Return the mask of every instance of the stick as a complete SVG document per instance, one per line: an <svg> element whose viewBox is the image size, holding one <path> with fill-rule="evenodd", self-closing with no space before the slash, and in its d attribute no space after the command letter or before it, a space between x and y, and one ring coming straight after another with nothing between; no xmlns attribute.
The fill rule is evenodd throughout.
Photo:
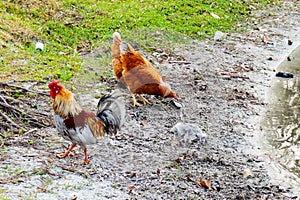
<svg viewBox="0 0 300 200"><path fill-rule="evenodd" d="M1 95L0 96L0 97L4 103L8 105L8 104L5 98Z"/></svg>
<svg viewBox="0 0 300 200"><path fill-rule="evenodd" d="M6 120L7 121L11 123L13 125L18 128L23 128L11 120L8 116L1 112L0 113Z"/></svg>
<svg viewBox="0 0 300 200"><path fill-rule="evenodd" d="M20 86L9 84L5 84L7 83L0 82L0 87L4 87L2 88L6 87L4 86L11 87L24 90L24 91L36 93L43 95L48 95L48 93L44 92L37 91L31 90Z"/></svg>
<svg viewBox="0 0 300 200"><path fill-rule="evenodd" d="M38 128L34 128L28 131L21 135L23 136L27 134L31 133L38 130Z"/></svg>
<svg viewBox="0 0 300 200"><path fill-rule="evenodd" d="M191 62L187 61L167 61L170 63L176 63L187 64L191 64Z"/></svg>
<svg viewBox="0 0 300 200"><path fill-rule="evenodd" d="M23 101L18 100L13 98L9 96L4 95L0 95L0 99L1 97L5 104L6 103L9 107L9 105L6 100L7 99L8 99L14 102L15 103L24 104ZM49 115L47 113L39 112L35 112L36 115L44 116L48 117Z"/></svg>
<svg viewBox="0 0 300 200"><path fill-rule="evenodd" d="M39 120L35 119L34 117L27 113L19 109L15 108L15 107L8 104L8 105L5 104L0 102L0 106L1 105L10 109L11 109L12 112L16 113L18 112L24 115L25 116L29 117L30 120L28 120L30 124L31 123L32 123L41 127L47 127L49 126L39 123Z"/></svg>

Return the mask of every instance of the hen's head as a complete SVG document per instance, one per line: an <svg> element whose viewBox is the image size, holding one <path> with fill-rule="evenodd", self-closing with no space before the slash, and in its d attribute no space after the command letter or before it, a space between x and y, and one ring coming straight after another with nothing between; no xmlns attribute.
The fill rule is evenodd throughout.
<svg viewBox="0 0 300 200"><path fill-rule="evenodd" d="M58 93L59 93L62 88L62 86L58 84L60 82L58 81L52 81L52 82L48 84L48 86L50 90L50 95L54 100L56 96Z"/></svg>

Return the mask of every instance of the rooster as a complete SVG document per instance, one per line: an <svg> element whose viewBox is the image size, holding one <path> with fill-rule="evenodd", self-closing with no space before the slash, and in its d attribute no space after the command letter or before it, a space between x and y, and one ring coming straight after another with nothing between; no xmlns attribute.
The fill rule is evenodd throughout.
<svg viewBox="0 0 300 200"><path fill-rule="evenodd" d="M86 146L92 144L96 144L99 138L107 134L115 134L121 127L125 120L125 106L121 98L122 95L120 91L116 90L112 94L104 96L99 100L96 114L81 108L75 99L72 93L63 86L57 83L59 81L52 81L48 86L50 90L50 95L53 99L54 119L54 124L60 134L64 139L72 142L70 148L64 153L58 156L61 158L67 157L73 148L78 144L84 151L85 160L81 163L84 164L90 162L88 155Z"/></svg>
<svg viewBox="0 0 300 200"><path fill-rule="evenodd" d="M170 97L177 98L176 94L171 90L170 86L166 81L160 74L151 64L148 60L144 58L141 54L135 51L131 45L124 42L122 42L121 36L117 31L113 35L113 42L111 50L111 55L113 59L112 63L115 75L119 80L125 84L130 91L132 95L134 107L136 105L140 106L135 97L135 94L138 94L144 104L151 104L148 100L143 97L142 94L157 95L163 97Z"/></svg>

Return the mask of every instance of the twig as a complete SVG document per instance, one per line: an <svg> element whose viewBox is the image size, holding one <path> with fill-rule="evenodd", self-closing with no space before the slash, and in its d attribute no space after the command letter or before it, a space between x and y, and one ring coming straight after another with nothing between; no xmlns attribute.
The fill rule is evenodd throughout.
<svg viewBox="0 0 300 200"><path fill-rule="evenodd" d="M4 87L2 88L6 87L4 86L11 87L23 90L27 92L31 92L36 93L43 95L48 95L48 93L44 92L36 91L32 90L19 86L5 83L1 82L0 83L0 87Z"/></svg>
<svg viewBox="0 0 300 200"><path fill-rule="evenodd" d="M4 103L8 104L6 100L8 99L14 101L12 102L21 103L23 102L12 97L4 95L0 95L0 96Z"/></svg>
<svg viewBox="0 0 300 200"><path fill-rule="evenodd" d="M38 126L41 127L48 127L47 125L37 122L39 121L33 118L32 119L36 120L34 121L28 120L28 122Z"/></svg>
<svg viewBox="0 0 300 200"><path fill-rule="evenodd" d="M0 97L5 104L8 104L4 97L1 95L0 96Z"/></svg>
<svg viewBox="0 0 300 200"><path fill-rule="evenodd" d="M24 136L28 134L38 130L38 128L34 128L28 131L21 135Z"/></svg>
<svg viewBox="0 0 300 200"><path fill-rule="evenodd" d="M10 104L7 103L6 99L8 99L15 103L24 104L23 101L18 100L13 98L9 96L4 95L0 95L0 96L3 100L5 104L6 103L9 107ZM35 112L36 115L48 117L49 115L47 113L41 112Z"/></svg>
<svg viewBox="0 0 300 200"><path fill-rule="evenodd" d="M26 113L23 111L19 109L18 109L15 107L9 104L5 104L0 102L0 106L1 105L10 109L15 112L16 111L24 115L25 116L27 116L33 119L34 119L30 114Z"/></svg>
<svg viewBox="0 0 300 200"><path fill-rule="evenodd" d="M21 115L29 117L30 120L28 120L30 124L31 123L37 125L40 127L48 127L47 125L39 123L39 121L29 114L21 110L16 108L13 106L8 104L8 105L5 104L0 102L0 106L1 105L10 109L10 111L14 112L15 113L17 112L23 114Z"/></svg>
<svg viewBox="0 0 300 200"><path fill-rule="evenodd" d="M41 83L46 83L46 81L41 80L35 81L37 80L12 80L9 82L35 82L36 84Z"/></svg>
<svg viewBox="0 0 300 200"><path fill-rule="evenodd" d="M10 125L8 121L7 123L1 120L0 119L0 123L1 127L0 125L1 129L0 130L4 130L4 131L2 132L7 131L3 129L6 127L11 129L12 131L17 133L19 129L14 128L14 125L13 127L11 123Z"/></svg>
<svg viewBox="0 0 300 200"><path fill-rule="evenodd" d="M171 61L171 60L167 62L171 63L175 63L186 64L191 64L191 62L187 61Z"/></svg>
<svg viewBox="0 0 300 200"><path fill-rule="evenodd" d="M4 113L0 112L0 113L6 120L7 121L11 123L13 125L18 128L23 128L17 124L13 121L6 115Z"/></svg>

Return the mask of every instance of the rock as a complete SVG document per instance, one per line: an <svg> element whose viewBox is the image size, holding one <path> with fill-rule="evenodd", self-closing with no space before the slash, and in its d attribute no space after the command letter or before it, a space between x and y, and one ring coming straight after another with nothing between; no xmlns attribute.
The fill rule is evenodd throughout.
<svg viewBox="0 0 300 200"><path fill-rule="evenodd" d="M216 31L213 39L214 39L214 41L220 40L225 34L224 33L220 31Z"/></svg>
<svg viewBox="0 0 300 200"><path fill-rule="evenodd" d="M207 134L202 131L197 124L191 123L187 123L179 122L174 126L172 127L170 131L176 133L179 138L180 136L180 140L191 143L196 141L200 141L203 144L205 144L206 140Z"/></svg>

